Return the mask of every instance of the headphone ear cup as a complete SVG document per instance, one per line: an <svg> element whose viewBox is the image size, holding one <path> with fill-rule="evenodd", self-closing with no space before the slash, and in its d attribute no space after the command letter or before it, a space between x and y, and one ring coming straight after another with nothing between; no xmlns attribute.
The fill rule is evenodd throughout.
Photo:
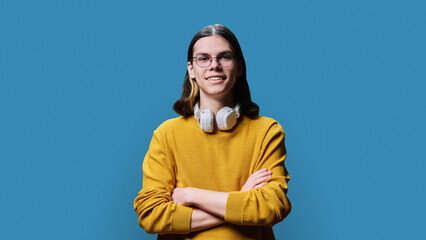
<svg viewBox="0 0 426 240"><path fill-rule="evenodd" d="M204 109L199 112L200 114L200 120L199 124L202 130L206 132L212 132L214 127L213 123L213 119L214 120L212 111L209 109Z"/></svg>
<svg viewBox="0 0 426 240"><path fill-rule="evenodd" d="M221 109L220 109L217 114L216 117L216 122L220 130L228 130L233 128L237 122L237 114L235 110L229 107L225 107Z"/></svg>

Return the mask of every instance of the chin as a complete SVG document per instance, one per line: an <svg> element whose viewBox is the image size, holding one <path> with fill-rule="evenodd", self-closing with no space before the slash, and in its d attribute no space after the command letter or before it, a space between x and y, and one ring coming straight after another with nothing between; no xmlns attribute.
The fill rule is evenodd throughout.
<svg viewBox="0 0 426 240"><path fill-rule="evenodd" d="M228 95L228 93L231 91L227 91L222 89L223 90L215 90L205 91L206 95L210 96L219 97L220 97Z"/></svg>

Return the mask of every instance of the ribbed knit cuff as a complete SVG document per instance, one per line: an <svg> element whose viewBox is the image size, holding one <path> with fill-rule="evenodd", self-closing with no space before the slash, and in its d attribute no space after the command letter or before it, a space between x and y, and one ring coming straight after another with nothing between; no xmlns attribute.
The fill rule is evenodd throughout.
<svg viewBox="0 0 426 240"><path fill-rule="evenodd" d="M244 202L245 198L246 200L247 192L230 192L228 196L226 207L225 216L225 221L235 224L243 224L244 222L243 215L244 205Z"/></svg>
<svg viewBox="0 0 426 240"><path fill-rule="evenodd" d="M184 206L177 205L175 210L173 214L172 225L172 231L175 232L184 233L188 233L190 232L192 212L193 208Z"/></svg>

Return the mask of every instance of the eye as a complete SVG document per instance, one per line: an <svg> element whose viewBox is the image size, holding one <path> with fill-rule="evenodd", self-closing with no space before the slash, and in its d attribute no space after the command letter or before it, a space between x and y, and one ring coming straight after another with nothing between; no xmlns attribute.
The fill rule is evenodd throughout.
<svg viewBox="0 0 426 240"><path fill-rule="evenodd" d="M228 60L232 59L232 55L230 54L226 54L222 55L218 58L221 59Z"/></svg>
<svg viewBox="0 0 426 240"><path fill-rule="evenodd" d="M198 56L197 59L197 61L209 61L210 60L210 56Z"/></svg>

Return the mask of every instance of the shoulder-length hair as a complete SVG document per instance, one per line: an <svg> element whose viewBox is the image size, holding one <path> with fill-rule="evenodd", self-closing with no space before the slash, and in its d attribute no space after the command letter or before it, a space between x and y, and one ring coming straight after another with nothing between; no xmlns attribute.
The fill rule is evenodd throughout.
<svg viewBox="0 0 426 240"><path fill-rule="evenodd" d="M243 68L242 73L237 79L233 88L234 94L234 101L240 105L240 114L252 118L256 118L259 113L259 106L251 100L251 96L246 76L246 67L245 62L241 48L237 39L233 33L229 29L224 26L219 24L210 25L200 30L193 38L189 45L187 59L192 65L193 57L193 46L201 38L214 35L219 36L227 40L235 52L236 62L241 62L240 66ZM176 101L173 108L177 113L185 117L193 116L193 107L195 103L199 101L199 88L195 80L190 78L188 71L187 70L182 89L182 94L179 100Z"/></svg>

